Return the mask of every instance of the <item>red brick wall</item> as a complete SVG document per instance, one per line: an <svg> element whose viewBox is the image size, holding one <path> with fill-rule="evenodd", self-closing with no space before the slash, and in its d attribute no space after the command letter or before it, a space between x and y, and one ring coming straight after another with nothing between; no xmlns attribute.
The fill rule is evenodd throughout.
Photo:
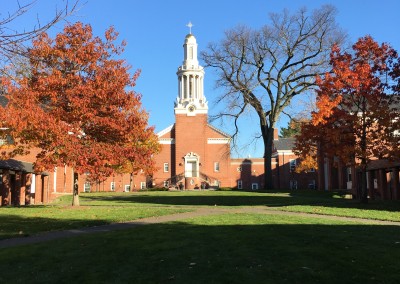
<svg viewBox="0 0 400 284"><path fill-rule="evenodd" d="M238 158L236 159L232 159L230 168L231 174L231 187L237 188L238 184L238 180L242 182L242 189L247 190L252 189L252 184L257 184L259 189L263 189L264 187L263 175L264 171L264 160L259 158L250 158L248 159Z"/></svg>
<svg viewBox="0 0 400 284"><path fill-rule="evenodd" d="M317 172L310 172L304 173L306 172L297 173L293 170L290 169L290 160L296 160L296 164L300 163L299 162L298 157L292 153L288 154L280 153L276 158L276 166L273 171L275 188L280 189L291 189L291 180L292 182L296 181L297 185L297 189L306 189L311 188L310 186L313 182L317 186Z"/></svg>
<svg viewBox="0 0 400 284"><path fill-rule="evenodd" d="M200 179L195 180L196 184L202 182L201 178L206 178L212 186L217 180L221 186L230 186L230 167L229 144L208 144L208 138L226 138L226 136L217 131L208 125L206 114L197 114L194 116L188 116L185 114L177 114L174 128L169 132L164 134L161 138L173 138L176 144L162 144L162 151L155 157L158 168L153 177L155 186L163 186L164 181L168 180L173 183L175 182L175 176L184 177L185 163L184 157L191 152L198 156L199 160L199 165ZM214 168L215 161L219 163L220 170L215 172ZM169 163L169 172L164 172L164 163Z"/></svg>

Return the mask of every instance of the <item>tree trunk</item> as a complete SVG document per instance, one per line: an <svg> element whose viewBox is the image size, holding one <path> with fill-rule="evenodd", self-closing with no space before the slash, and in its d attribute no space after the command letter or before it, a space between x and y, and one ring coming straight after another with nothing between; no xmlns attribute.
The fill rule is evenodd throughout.
<svg viewBox="0 0 400 284"><path fill-rule="evenodd" d="M134 191L133 186L133 179L134 173L132 173L134 172L130 173L130 184L129 182L130 186L130 190L131 192Z"/></svg>
<svg viewBox="0 0 400 284"><path fill-rule="evenodd" d="M361 194L360 199L361 203L368 203L367 179L367 170L366 172L367 166L367 136L366 115L366 102L364 98L363 103L362 124L361 146L362 155L361 162Z"/></svg>
<svg viewBox="0 0 400 284"><path fill-rule="evenodd" d="M364 164L361 165L361 194L360 199L361 203L368 203L368 196L367 181L367 177L366 164L364 160L363 162Z"/></svg>
<svg viewBox="0 0 400 284"><path fill-rule="evenodd" d="M272 172L272 144L274 133L274 128L269 128L263 133L265 133L263 138L264 144L264 186L266 190L274 189L273 177Z"/></svg>
<svg viewBox="0 0 400 284"><path fill-rule="evenodd" d="M79 191L78 174L76 173L73 174L74 178L73 191L73 195L72 206L79 206Z"/></svg>

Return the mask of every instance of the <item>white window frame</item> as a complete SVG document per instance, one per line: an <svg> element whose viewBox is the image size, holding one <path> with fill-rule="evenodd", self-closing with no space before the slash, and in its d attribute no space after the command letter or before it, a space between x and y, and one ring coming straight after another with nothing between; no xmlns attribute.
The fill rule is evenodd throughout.
<svg viewBox="0 0 400 284"><path fill-rule="evenodd" d="M290 159L289 162L290 172L294 172L297 164L296 159Z"/></svg>
<svg viewBox="0 0 400 284"><path fill-rule="evenodd" d="M140 189L146 189L147 187L146 186L146 182L140 182Z"/></svg>
<svg viewBox="0 0 400 284"><path fill-rule="evenodd" d="M347 167L347 182L351 182L352 180L352 170L350 166L348 169Z"/></svg>
<svg viewBox="0 0 400 284"><path fill-rule="evenodd" d="M251 187L253 191L254 190L258 190L259 188L259 187L258 183L252 183Z"/></svg>
<svg viewBox="0 0 400 284"><path fill-rule="evenodd" d="M169 181L167 180L166 179L163 183L165 188L168 188L169 186Z"/></svg>
<svg viewBox="0 0 400 284"><path fill-rule="evenodd" d="M220 172L220 166L219 162L214 162L214 172Z"/></svg>
<svg viewBox="0 0 400 284"><path fill-rule="evenodd" d="M169 163L164 163L164 168L163 166L164 172L169 172Z"/></svg>
<svg viewBox="0 0 400 284"><path fill-rule="evenodd" d="M124 190L125 192L129 192L130 190L130 186L131 185L128 184L124 185Z"/></svg>
<svg viewBox="0 0 400 284"><path fill-rule="evenodd" d="M57 167L54 168L53 184L53 192L57 192Z"/></svg>
<svg viewBox="0 0 400 284"><path fill-rule="evenodd" d="M89 182L85 182L84 185L84 192L90 192L91 186Z"/></svg>
<svg viewBox="0 0 400 284"><path fill-rule="evenodd" d="M32 174L31 183L31 193L35 193L36 187L36 174Z"/></svg>
<svg viewBox="0 0 400 284"><path fill-rule="evenodd" d="M110 183L110 191L115 191L115 182L114 181Z"/></svg>
<svg viewBox="0 0 400 284"><path fill-rule="evenodd" d="M242 189L243 188L243 184L242 180L238 180L237 183L237 187L238 189Z"/></svg>

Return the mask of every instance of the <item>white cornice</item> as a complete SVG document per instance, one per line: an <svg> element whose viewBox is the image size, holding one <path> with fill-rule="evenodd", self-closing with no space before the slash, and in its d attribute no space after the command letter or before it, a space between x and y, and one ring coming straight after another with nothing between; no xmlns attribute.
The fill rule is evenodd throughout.
<svg viewBox="0 0 400 284"><path fill-rule="evenodd" d="M229 144L230 142L230 138L208 138L207 143L208 144Z"/></svg>
<svg viewBox="0 0 400 284"><path fill-rule="evenodd" d="M262 161L232 161L231 164L234 165L264 165L264 162Z"/></svg>
<svg viewBox="0 0 400 284"><path fill-rule="evenodd" d="M292 152L294 151L288 150L277 150L276 152L272 154L272 157L276 157L282 155L296 155Z"/></svg>
<svg viewBox="0 0 400 284"><path fill-rule="evenodd" d="M175 139L171 138L159 138L158 142L160 143L158 144L166 144L170 145L171 144L175 144Z"/></svg>
<svg viewBox="0 0 400 284"><path fill-rule="evenodd" d="M169 126L163 130L162 130L156 134L158 135L156 136L160 137L164 135L172 130L174 126L174 124L173 124Z"/></svg>

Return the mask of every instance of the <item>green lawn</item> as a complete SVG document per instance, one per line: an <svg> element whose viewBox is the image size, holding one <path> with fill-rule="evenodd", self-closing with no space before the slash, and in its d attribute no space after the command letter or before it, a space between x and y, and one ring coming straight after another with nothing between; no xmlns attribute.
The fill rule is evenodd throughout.
<svg viewBox="0 0 400 284"><path fill-rule="evenodd" d="M309 191L269 192L217 191L154 192L117 193L91 193L81 194L80 200L81 206L76 208L70 206L72 196L64 196L51 205L41 206L29 206L17 208L13 207L0 207L0 239L18 236L27 236L45 231L60 230L134 220L146 217L166 215L172 213L189 211L199 207L218 206L229 208L249 206L257 206L287 211L354 217L393 221L400 221L400 202L386 202L374 201L367 205L361 204L357 201L340 198L336 193Z"/></svg>
<svg viewBox="0 0 400 284"><path fill-rule="evenodd" d="M400 226L368 225L352 221L339 221L310 217L246 213L230 213L198 217L181 221L143 226L128 230L82 236L39 244L0 249L0 283L223 283L397 283L400 272L398 257L400 253ZM218 206L228 210L240 207L255 206L262 208L362 217L374 219L400 220L400 202L373 202L367 205L360 205L357 201L342 199L332 193L304 191L286 192L269 192L205 191L201 192L148 192L115 194L105 193L81 194L81 208L69 207L70 197L65 197L51 206L36 206L16 208L0 208L1 231L3 235L12 235L13 227L21 228L19 223L25 222L24 228L41 227L37 230L57 229L56 222L62 223L58 228L105 223L171 213Z"/></svg>

